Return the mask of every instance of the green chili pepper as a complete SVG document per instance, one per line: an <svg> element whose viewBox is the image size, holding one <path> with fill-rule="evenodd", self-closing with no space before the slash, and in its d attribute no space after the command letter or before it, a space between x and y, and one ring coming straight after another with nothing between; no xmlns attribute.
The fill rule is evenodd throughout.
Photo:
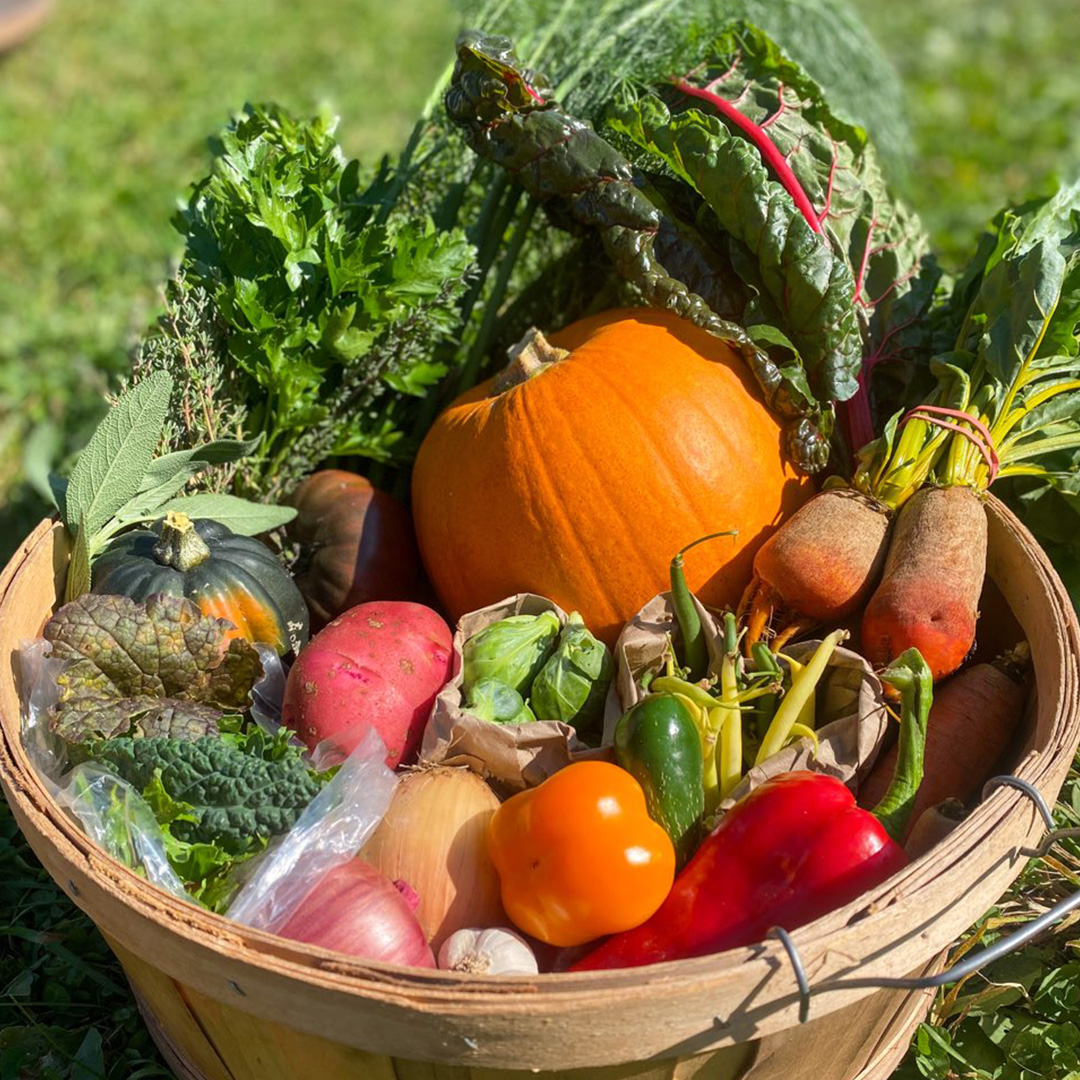
<svg viewBox="0 0 1080 1080"><path fill-rule="evenodd" d="M723 799L741 781L743 752L742 741L742 713L738 706L740 701L739 680L740 658L738 648L739 635L735 615L728 611L724 619L724 655L721 662L721 701L729 707L720 733L719 756L717 765L719 798Z"/></svg>
<svg viewBox="0 0 1080 1080"><path fill-rule="evenodd" d="M837 630L827 636L817 648L809 662L793 675L791 685L778 708L759 749L755 764L760 764L784 747L793 726L798 722L809 728L803 717L809 699L814 697L817 686L835 649L849 634L844 630Z"/></svg>
<svg viewBox="0 0 1080 1080"><path fill-rule="evenodd" d="M698 728L687 705L673 694L652 694L643 699L620 718L615 731L615 749L618 763L638 780L644 791L650 816L666 830L674 845L679 869L690 857L701 840L701 825L705 804L703 784L703 761Z"/></svg>
<svg viewBox="0 0 1080 1080"><path fill-rule="evenodd" d="M899 843L904 836L923 776L925 746L929 712L933 701L933 679L929 667L917 649L911 648L902 653L880 676L881 681L898 692L901 700L901 718L897 762L892 782L874 812L891 837Z"/></svg>
<svg viewBox="0 0 1080 1080"><path fill-rule="evenodd" d="M695 546L708 540L727 535L737 535L737 530L727 530L702 537L687 545L675 555L670 564L670 583L672 604L680 630L682 649L682 663L690 680L695 681L704 677L708 667L708 653L706 640L700 617L685 578L684 567L684 554Z"/></svg>

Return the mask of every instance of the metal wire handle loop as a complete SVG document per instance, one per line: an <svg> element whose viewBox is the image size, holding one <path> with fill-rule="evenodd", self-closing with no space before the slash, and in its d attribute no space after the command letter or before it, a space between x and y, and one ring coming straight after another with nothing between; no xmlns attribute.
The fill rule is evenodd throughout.
<svg viewBox="0 0 1080 1080"><path fill-rule="evenodd" d="M768 932L767 937L775 937L780 941L784 948L794 971L800 997L799 1010L799 1024L806 1023L808 1019L811 993L809 982L797 948L787 931L781 927L774 927Z"/></svg>
<svg viewBox="0 0 1080 1080"><path fill-rule="evenodd" d="M780 940L792 966L799 992L799 1024L808 1022L811 993L853 989L900 989L909 990L934 989L963 979L1018 949L1075 910L1080 909L1080 890L1060 901L1042 915L991 945L978 951L945 971L931 976L898 978L880 977L846 978L834 980L812 989L796 945L786 930L781 927L773 927L765 937ZM1059 840L1080 835L1080 828L1053 830L1053 817L1040 791L1029 782L1012 775L994 777L984 785L983 794L984 799L995 790L1006 786L1016 788L1032 799L1049 830L1037 849L1020 849L1019 854L1035 857L1043 855Z"/></svg>
<svg viewBox="0 0 1080 1080"><path fill-rule="evenodd" d="M1045 827L1048 831L1053 830L1054 826L1053 815L1042 794L1031 782L1011 775L1001 775L990 779L983 785L982 796L983 802L996 790L1002 787L1012 787L1027 795L1035 804L1043 820Z"/></svg>

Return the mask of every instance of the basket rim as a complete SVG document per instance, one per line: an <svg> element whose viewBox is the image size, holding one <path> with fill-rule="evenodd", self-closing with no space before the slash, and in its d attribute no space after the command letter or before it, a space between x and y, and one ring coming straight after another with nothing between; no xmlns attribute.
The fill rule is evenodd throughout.
<svg viewBox="0 0 1080 1080"><path fill-rule="evenodd" d="M794 986L780 943L773 941L711 955L641 968L509 977L451 973L368 962L245 927L165 893L96 847L54 802L27 759L18 736L22 720L0 715L0 783L24 831L28 823L60 858L83 869L87 878L115 895L157 929L267 975L280 976L311 987L407 1008L414 1014L466 1015L486 1007L503 1015L548 1005L562 1009L617 1004L620 997L701 987L719 988L735 980L757 988L780 968L783 986ZM914 934L928 957L952 941L971 921L955 926L942 941L941 925L953 927L948 908L897 937L896 911L932 899L932 884L962 867L970 855L992 843L1002 821L1028 814L1024 844L1040 835L1041 821L1020 792L1001 788L984 801L942 843L857 900L797 930L792 935L811 972L823 979L850 969L855 956L835 947L853 941L852 926L862 939L880 944L870 956L862 956L863 973L890 974L889 954ZM1043 789L1060 782L1062 754L1070 758L1080 737L1080 628L1065 589L1042 551L1011 512L992 495L986 501L992 516L1030 550L1034 567L1053 604L1056 624L1062 624L1062 653L1066 680L1056 689L1068 703L1055 711L1054 740L1026 755L1014 772ZM0 575L1 610L20 569L40 545L51 544L59 527L54 518L41 521ZM873 991L828 994L817 1008L819 1016ZM1015 876L1026 862L1012 843L995 860ZM785 1012L793 1017L795 994Z"/></svg>

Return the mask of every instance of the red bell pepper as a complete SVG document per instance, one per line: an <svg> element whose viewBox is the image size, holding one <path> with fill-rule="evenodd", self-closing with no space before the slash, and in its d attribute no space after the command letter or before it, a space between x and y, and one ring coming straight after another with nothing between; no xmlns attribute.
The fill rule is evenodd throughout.
<svg viewBox="0 0 1080 1080"><path fill-rule="evenodd" d="M860 809L848 787L833 777L807 771L785 773L765 782L729 810L676 880L669 895L653 917L638 927L611 937L571 967L571 971L637 966L713 953L761 941L774 925L793 930L847 903L888 878L909 861L900 843L922 777L926 727L932 694L931 672L915 649L906 651L881 677L901 694L902 712L897 768L890 788L874 812Z"/></svg>

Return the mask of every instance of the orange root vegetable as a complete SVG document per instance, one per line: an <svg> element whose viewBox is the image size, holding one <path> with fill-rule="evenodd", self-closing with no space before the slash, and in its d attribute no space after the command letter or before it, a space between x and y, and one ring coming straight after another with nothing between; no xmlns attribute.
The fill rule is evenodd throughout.
<svg viewBox="0 0 1080 1080"><path fill-rule="evenodd" d="M872 589L884 563L891 521L884 507L850 488L836 488L822 491L797 511L757 552L754 562L755 589L748 613L748 644L760 639L776 608L802 629L817 622L835 622L857 609Z"/></svg>
<svg viewBox="0 0 1080 1080"><path fill-rule="evenodd" d="M897 517L880 584L866 607L862 621L861 646L864 655L874 666L884 666L908 648L917 648L929 666L936 681L957 670L971 651L975 636L979 600L985 575L987 539L987 519L980 495L969 487L953 486L941 488L924 488L911 497Z"/></svg>
<svg viewBox="0 0 1080 1080"><path fill-rule="evenodd" d="M913 824L930 808L952 797L965 803L978 794L1012 737L1022 715L1027 694L1026 673L1031 654L1025 642L993 662L970 667L937 688L929 716L923 778L910 819ZM865 807L877 805L891 781L897 754L896 746L879 757L868 777L859 785L858 802Z"/></svg>

